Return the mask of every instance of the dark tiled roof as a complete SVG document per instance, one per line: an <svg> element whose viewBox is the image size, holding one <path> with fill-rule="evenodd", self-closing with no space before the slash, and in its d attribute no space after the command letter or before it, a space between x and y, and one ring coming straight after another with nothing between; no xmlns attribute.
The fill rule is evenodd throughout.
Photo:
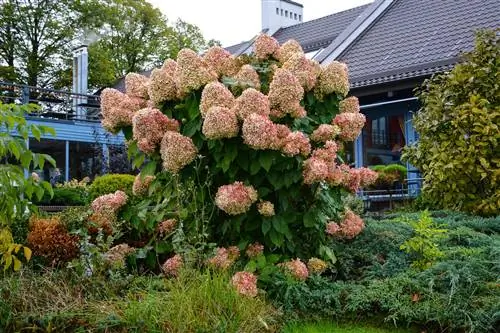
<svg viewBox="0 0 500 333"><path fill-rule="evenodd" d="M359 87L404 79L408 78L428 75L451 68L452 64L456 62L460 53L471 50L474 44L474 30L489 28L496 28L500 26L500 3L496 0L397 0L338 58L348 64L353 87Z"/></svg>
<svg viewBox="0 0 500 333"><path fill-rule="evenodd" d="M361 6L302 23L284 28L280 29L273 35L281 44L291 39L297 40L301 45L306 53L318 50L327 46L353 21L370 5ZM250 41L226 47L226 50L233 54L249 47Z"/></svg>
<svg viewBox="0 0 500 333"><path fill-rule="evenodd" d="M364 6L357 7L313 20L305 22L278 30L273 36L281 43L283 43L291 39L297 40L301 45L305 52L311 52L327 46L353 21L359 16L368 5L362 5Z"/></svg>

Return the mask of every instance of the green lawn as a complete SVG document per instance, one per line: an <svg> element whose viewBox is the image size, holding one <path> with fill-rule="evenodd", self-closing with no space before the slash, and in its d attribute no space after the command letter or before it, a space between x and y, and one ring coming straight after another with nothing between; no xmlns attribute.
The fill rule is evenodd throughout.
<svg viewBox="0 0 500 333"><path fill-rule="evenodd" d="M411 329L398 328L390 327L380 328L372 326L364 325L359 323L343 324L331 323L324 322L320 323L298 324L290 324L285 327L283 333L390 333L414 333L418 331Z"/></svg>

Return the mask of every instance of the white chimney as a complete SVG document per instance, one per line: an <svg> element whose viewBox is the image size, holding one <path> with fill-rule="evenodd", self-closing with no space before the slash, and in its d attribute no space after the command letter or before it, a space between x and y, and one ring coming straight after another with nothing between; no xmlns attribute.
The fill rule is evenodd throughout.
<svg viewBox="0 0 500 333"><path fill-rule="evenodd" d="M303 5L294 1L288 0L261 0L262 6L262 31L270 35L271 35L281 28L286 27L300 23L303 21Z"/></svg>
<svg viewBox="0 0 500 333"><path fill-rule="evenodd" d="M75 94L87 94L88 84L88 52L87 45L83 44L73 50L73 87L72 92ZM87 103L87 98L83 96L77 95L73 95L73 106L76 113L76 118L79 119L85 116L85 109L81 106Z"/></svg>

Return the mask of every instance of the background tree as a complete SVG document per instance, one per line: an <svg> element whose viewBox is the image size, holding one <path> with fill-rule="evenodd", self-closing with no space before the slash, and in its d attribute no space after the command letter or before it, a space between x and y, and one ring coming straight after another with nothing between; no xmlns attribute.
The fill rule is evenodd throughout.
<svg viewBox="0 0 500 333"><path fill-rule="evenodd" d="M500 103L500 50L498 30L478 33L476 41L475 50L464 56L464 62L458 65L449 73L438 75L425 82L419 97L423 108L415 115L414 124L421 137L416 145L406 148L403 157L419 168L425 179L423 189L424 193L433 204L446 208L466 210L487 215L499 214L500 204L499 177L500 173L499 145Z"/></svg>

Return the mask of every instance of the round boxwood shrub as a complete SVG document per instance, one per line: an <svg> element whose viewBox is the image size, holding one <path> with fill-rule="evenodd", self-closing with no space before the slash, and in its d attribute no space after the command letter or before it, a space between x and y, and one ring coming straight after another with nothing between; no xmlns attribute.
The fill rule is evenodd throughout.
<svg viewBox="0 0 500 333"><path fill-rule="evenodd" d="M118 190L125 192L128 196L132 196L132 187L134 182L135 176L127 174L109 174L97 177L96 177L90 186L89 193L91 201L100 196L103 195L116 192Z"/></svg>

